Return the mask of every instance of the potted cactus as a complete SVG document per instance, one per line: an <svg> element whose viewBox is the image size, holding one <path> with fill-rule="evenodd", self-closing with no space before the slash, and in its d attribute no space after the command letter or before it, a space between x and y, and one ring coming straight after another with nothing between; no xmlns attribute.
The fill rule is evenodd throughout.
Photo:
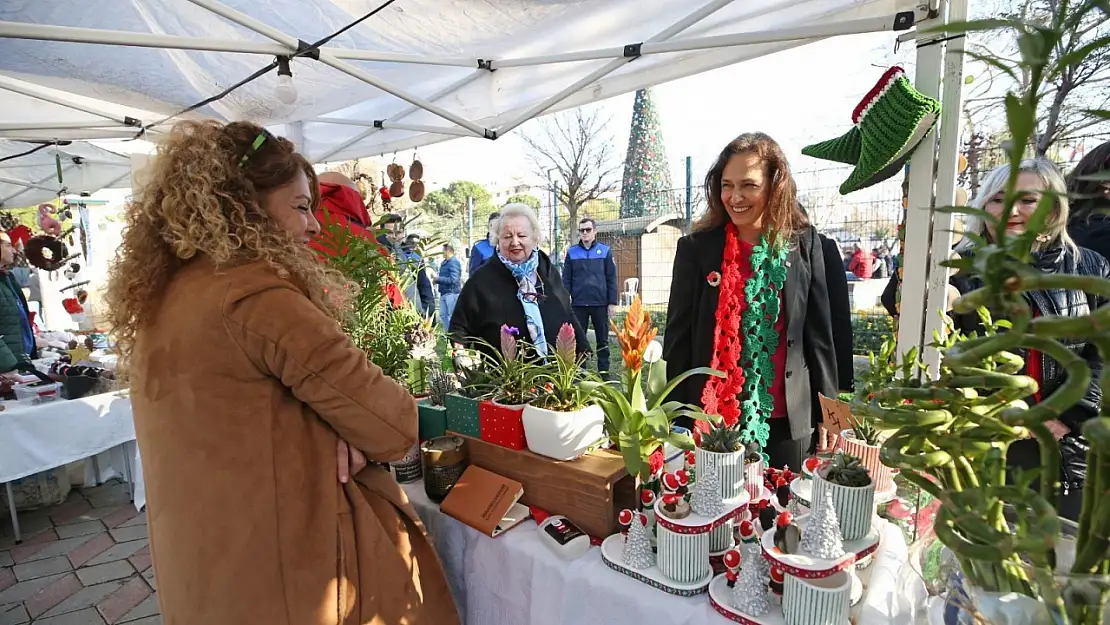
<svg viewBox="0 0 1110 625"><path fill-rule="evenodd" d="M875 513L875 484L867 468L857 457L839 451L815 471L812 501L819 501L823 499L827 490L830 494L840 523L841 537L847 541L858 540L864 537L870 531Z"/></svg>
<svg viewBox="0 0 1110 625"><path fill-rule="evenodd" d="M456 390L458 383L450 373L437 368L431 370L427 377L428 397L418 402L419 420L419 437L421 441L428 440L442 436L446 433L447 427L446 404L448 395Z"/></svg>
<svg viewBox="0 0 1110 625"><path fill-rule="evenodd" d="M721 498L730 499L735 497L745 490L746 479L744 470L746 449L742 439L742 430L739 423L729 426L721 424L713 424L708 431L700 434L695 450L695 469L699 475L710 464L716 468L721 490ZM759 483L763 484L761 475Z"/></svg>
<svg viewBox="0 0 1110 625"><path fill-rule="evenodd" d="M590 391L583 386L582 358L576 354L576 339L573 326L564 323L558 335L554 352L544 364L536 365L536 386L542 390L539 397L523 408L521 415L528 447L532 452L559 460L574 460L604 437L604 413L598 405L590 401Z"/></svg>

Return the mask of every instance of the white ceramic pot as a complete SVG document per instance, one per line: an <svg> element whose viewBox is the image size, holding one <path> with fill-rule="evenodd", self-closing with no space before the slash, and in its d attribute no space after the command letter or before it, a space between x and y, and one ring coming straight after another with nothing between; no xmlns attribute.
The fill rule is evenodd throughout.
<svg viewBox="0 0 1110 625"><path fill-rule="evenodd" d="M890 468L881 463L879 456L881 446L869 445L862 440L857 438L853 430L849 429L841 432L838 442L838 447L847 453L860 459L862 464L867 468L879 492L884 492L888 490L892 481L892 473Z"/></svg>
<svg viewBox="0 0 1110 625"><path fill-rule="evenodd" d="M823 500L825 490L831 491L832 499L839 521L842 538L846 541L858 540L864 537L870 531L875 513L875 484L874 479L868 486L850 487L832 483L825 479L819 470L814 477L811 501L815 502Z"/></svg>
<svg viewBox="0 0 1110 625"><path fill-rule="evenodd" d="M592 404L580 410L572 412L558 412L530 405L524 406L522 418L528 449L537 454L559 460L572 460L582 455L593 445L604 437L604 413L600 406Z"/></svg>
<svg viewBox="0 0 1110 625"><path fill-rule="evenodd" d="M843 625L849 622L851 579L847 572L841 571L825 578L804 580L790 575L785 576L782 603L783 616L787 625Z"/></svg>
<svg viewBox="0 0 1110 625"><path fill-rule="evenodd" d="M695 451L695 478L702 468L712 464L716 467L721 487L721 495L723 499L730 499L740 495L745 490L744 451L721 453L705 450L699 447Z"/></svg>
<svg viewBox="0 0 1110 625"><path fill-rule="evenodd" d="M745 481L747 490L752 501L759 500L762 496L764 485L764 470L762 458L760 461L755 463L747 463L744 470L746 478Z"/></svg>

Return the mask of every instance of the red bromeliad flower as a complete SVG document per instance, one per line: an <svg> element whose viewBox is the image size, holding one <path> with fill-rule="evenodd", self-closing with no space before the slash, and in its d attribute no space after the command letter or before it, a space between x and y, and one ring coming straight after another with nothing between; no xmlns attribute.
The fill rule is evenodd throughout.
<svg viewBox="0 0 1110 625"><path fill-rule="evenodd" d="M503 357L507 360L515 360L517 353L517 338L519 331L517 328L502 324L501 328L500 337L500 349Z"/></svg>
<svg viewBox="0 0 1110 625"><path fill-rule="evenodd" d="M385 294L391 307L395 309L400 308L404 303L404 296L397 284L391 281L385 284Z"/></svg>
<svg viewBox="0 0 1110 625"><path fill-rule="evenodd" d="M576 339L574 329L572 325L568 323L564 323L561 327L558 334L556 342L556 356L567 363L572 363L576 361Z"/></svg>

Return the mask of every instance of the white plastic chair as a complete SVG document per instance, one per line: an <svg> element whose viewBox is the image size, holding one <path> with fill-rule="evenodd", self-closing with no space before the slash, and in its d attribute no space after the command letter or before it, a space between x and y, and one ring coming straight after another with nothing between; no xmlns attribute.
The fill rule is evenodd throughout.
<svg viewBox="0 0 1110 625"><path fill-rule="evenodd" d="M639 278L629 278L624 281L624 290L621 294L621 304L626 306L631 304L635 297L638 291Z"/></svg>

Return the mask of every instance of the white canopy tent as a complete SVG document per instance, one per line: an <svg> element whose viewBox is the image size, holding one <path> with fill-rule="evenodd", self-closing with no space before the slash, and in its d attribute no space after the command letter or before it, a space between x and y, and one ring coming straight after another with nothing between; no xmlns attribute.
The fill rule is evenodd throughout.
<svg viewBox="0 0 1110 625"><path fill-rule="evenodd" d="M173 116L263 70L277 68L188 114L225 120L249 119L291 138L313 161L332 161L393 152L465 136L497 139L535 116L580 105L833 36L906 29L965 16L965 0L580 0L110 0L0 3L0 139L40 141L142 137L163 133ZM943 272L937 265L947 250L949 216L913 209L910 218L900 339L903 349L920 344L928 329L925 305L943 301ZM927 207L952 203L959 116L944 119L939 150L934 132L913 156L910 206ZM943 97L945 111L960 111L963 41L938 39L919 47L916 82L923 93ZM290 69L297 101L278 97L279 72ZM376 10L375 14L317 48L310 45ZM26 198L52 185L25 178Z"/></svg>
<svg viewBox="0 0 1110 625"><path fill-rule="evenodd" d="M39 149L43 145L0 139L0 160L0 173L0 208L22 207L53 200L67 193L77 195L90 194L105 188L125 187L130 185L130 162L128 158L85 142L77 141L66 144L49 144Z"/></svg>

